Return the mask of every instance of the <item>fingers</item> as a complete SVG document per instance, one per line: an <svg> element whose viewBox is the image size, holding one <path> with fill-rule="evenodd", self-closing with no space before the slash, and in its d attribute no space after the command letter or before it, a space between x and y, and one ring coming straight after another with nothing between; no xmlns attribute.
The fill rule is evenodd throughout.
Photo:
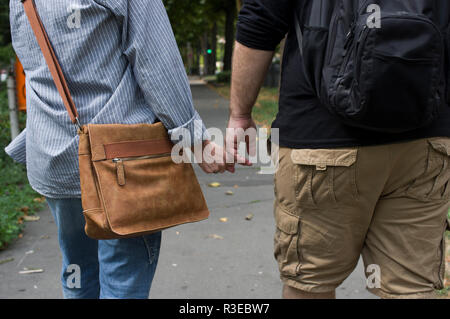
<svg viewBox="0 0 450 319"><path fill-rule="evenodd" d="M234 163L226 163L226 153L223 148L219 146L214 144L210 144L212 147L211 152L213 156L205 155L204 154L201 163L199 165L205 173L210 174L215 173L213 174L223 173L227 171L234 173Z"/></svg>
<svg viewBox="0 0 450 319"><path fill-rule="evenodd" d="M256 155L257 131L252 121L243 126L237 126L228 127L227 131L226 142L226 149L235 163L237 163L243 166L253 166L250 160L240 155L239 154L238 150L241 143L245 143L245 150L249 157L252 157Z"/></svg>
<svg viewBox="0 0 450 319"><path fill-rule="evenodd" d="M238 143L232 143L226 144L226 147L224 148L218 145L213 142L209 142L204 146L199 165L205 173L210 174L224 173L226 172L235 173L235 165L238 164L242 166L253 166L250 160L238 154L237 147L238 149ZM249 139L244 138L242 142L248 142L245 144L251 144ZM246 146L247 150L251 149L251 146ZM227 138L231 138L228 135ZM235 138L231 137L233 139Z"/></svg>
<svg viewBox="0 0 450 319"><path fill-rule="evenodd" d="M229 158L230 158L234 161L235 165L236 163L242 166L252 166L252 164L250 160L238 154L237 146L233 146L235 147L227 147L227 154L229 154ZM229 161L230 160L226 161L229 162Z"/></svg>

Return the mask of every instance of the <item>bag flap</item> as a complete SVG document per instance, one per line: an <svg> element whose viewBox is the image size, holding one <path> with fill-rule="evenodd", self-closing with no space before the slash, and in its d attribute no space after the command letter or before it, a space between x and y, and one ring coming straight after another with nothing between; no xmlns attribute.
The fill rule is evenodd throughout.
<svg viewBox="0 0 450 319"><path fill-rule="evenodd" d="M171 142L166 129L161 122L153 124L137 124L133 125L123 124L90 124L87 126L89 133L90 144L92 157L92 161L100 161L108 158L107 153L108 149L105 145L117 145L127 142L138 142L142 145L145 144L148 149L158 147L155 145L151 145L153 141ZM152 155L150 154L142 154L142 155Z"/></svg>
<svg viewBox="0 0 450 319"><path fill-rule="evenodd" d="M185 223L196 222L207 218L209 214L206 202L192 166L188 163L174 164L170 156L166 157L128 161L123 163L123 167L126 183L120 183L117 176L117 165L110 160L93 162L93 166L98 179L99 193L110 228L117 234L125 236L138 233L159 230Z"/></svg>
<svg viewBox="0 0 450 319"><path fill-rule="evenodd" d="M326 170L327 166L338 166L349 167L355 163L357 158L358 149L332 149L334 150L326 149L298 149L292 151L291 158L294 164L316 166L317 169L322 170Z"/></svg>

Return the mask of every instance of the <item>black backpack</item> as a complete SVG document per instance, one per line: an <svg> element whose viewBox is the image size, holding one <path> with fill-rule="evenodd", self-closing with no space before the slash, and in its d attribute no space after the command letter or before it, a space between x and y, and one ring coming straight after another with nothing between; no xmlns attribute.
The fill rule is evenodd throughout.
<svg viewBox="0 0 450 319"><path fill-rule="evenodd" d="M296 29L304 62L306 76L321 102L330 112L349 125L375 131L394 133L405 132L429 125L449 103L450 99L449 88L450 79L449 70L449 36L450 5L448 0L310 0L302 2L301 15L296 17Z"/></svg>

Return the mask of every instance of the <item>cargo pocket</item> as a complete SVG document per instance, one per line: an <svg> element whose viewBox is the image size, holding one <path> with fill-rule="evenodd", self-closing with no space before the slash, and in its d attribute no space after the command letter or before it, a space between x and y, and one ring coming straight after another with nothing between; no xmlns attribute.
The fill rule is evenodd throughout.
<svg viewBox="0 0 450 319"><path fill-rule="evenodd" d="M295 165L295 193L297 204L301 207L323 209L354 205L354 201L358 199L358 190L356 180L356 173L357 149L337 149L329 150L323 149L313 150L304 149L300 150L293 150L291 156L292 161Z"/></svg>
<svg viewBox="0 0 450 319"><path fill-rule="evenodd" d="M447 243L447 235L446 230L447 230L449 226L448 222L448 218L446 218L443 229L442 234L443 234L441 243L439 247L438 254L438 263L439 267L437 273L437 278L434 284L435 289L438 290L444 289L445 276L446 268Z"/></svg>
<svg viewBox="0 0 450 319"><path fill-rule="evenodd" d="M414 181L407 191L407 195L425 202L436 200L450 200L450 138L434 138L428 140L429 146L427 159L424 173Z"/></svg>
<svg viewBox="0 0 450 319"><path fill-rule="evenodd" d="M275 218L277 227L276 229L274 246L274 255L278 263L280 272L284 276L293 277L297 275L297 270L300 263L300 255L298 250L299 226L299 218L287 212L279 205L275 205Z"/></svg>

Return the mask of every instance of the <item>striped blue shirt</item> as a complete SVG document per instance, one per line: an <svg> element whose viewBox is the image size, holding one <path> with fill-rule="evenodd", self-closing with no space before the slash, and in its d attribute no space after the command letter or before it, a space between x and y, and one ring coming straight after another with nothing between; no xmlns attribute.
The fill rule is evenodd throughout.
<svg viewBox="0 0 450 319"><path fill-rule="evenodd" d="M174 137L187 128L191 134L191 140L195 143L202 139L205 128L193 106L192 97L183 63L164 7L161 0L35 0L36 6L61 65L82 123L108 124L119 123L124 124L153 123L159 119ZM38 193L51 198L63 198L80 197L80 185L77 153L78 139L76 128L72 123L54 84L52 78L25 14L20 0L10 0L10 17L13 46L26 72L27 128L4 150L17 161L26 163L30 184Z"/></svg>

